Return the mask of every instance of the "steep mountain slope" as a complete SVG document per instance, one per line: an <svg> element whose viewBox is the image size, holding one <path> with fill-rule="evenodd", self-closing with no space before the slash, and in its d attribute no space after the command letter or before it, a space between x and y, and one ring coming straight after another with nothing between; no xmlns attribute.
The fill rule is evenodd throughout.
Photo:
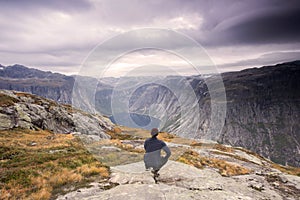
<svg viewBox="0 0 300 200"><path fill-rule="evenodd" d="M0 69L0 89L13 90L26 92L34 94L57 101L63 103L71 103L71 98L72 90L74 82L74 78L70 76L66 76L58 73L46 72L32 68L28 68L24 66L20 65L14 65L10 66L4 67L3 65Z"/></svg>
<svg viewBox="0 0 300 200"><path fill-rule="evenodd" d="M290 62L292 63L281 64L274 66L242 71L238 73L227 73L223 75L224 83L226 88L227 100L227 114L226 123L224 127L223 133L220 138L220 142L234 145L243 146L271 159L276 162L289 165L300 166L300 110L300 62Z"/></svg>

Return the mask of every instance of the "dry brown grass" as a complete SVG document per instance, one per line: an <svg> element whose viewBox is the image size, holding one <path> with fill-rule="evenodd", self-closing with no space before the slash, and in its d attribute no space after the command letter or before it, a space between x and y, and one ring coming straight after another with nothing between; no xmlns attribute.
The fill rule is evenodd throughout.
<svg viewBox="0 0 300 200"><path fill-rule="evenodd" d="M169 133L165 132L160 132L157 137L159 139L167 142L171 142L175 137L175 136Z"/></svg>
<svg viewBox="0 0 300 200"><path fill-rule="evenodd" d="M73 135L56 134L46 131L41 130L37 131L17 129L14 130L0 131L0 181L1 199L47 199L55 197L59 193L61 193L63 188L82 186L97 179L107 178L109 174L108 168L98 161L84 148L79 139L72 136ZM34 146L29 145L33 142L37 144Z"/></svg>
<svg viewBox="0 0 300 200"><path fill-rule="evenodd" d="M202 169L204 168L204 164L203 164L201 159L198 153L197 153L193 151L187 151L183 153L177 160L178 161L186 164L191 165L197 168Z"/></svg>
<svg viewBox="0 0 300 200"><path fill-rule="evenodd" d="M201 169L205 166L207 166L218 169L220 174L223 176L231 176L247 174L251 173L251 170L248 169L239 165L232 164L220 159L204 157L199 155L197 152L189 150L190 151L187 151L178 158L177 161L194 166Z"/></svg>
<svg viewBox="0 0 300 200"><path fill-rule="evenodd" d="M203 149L211 149L215 148L215 145L217 144L212 143L208 143L200 142L193 140L190 142L190 146Z"/></svg>
<svg viewBox="0 0 300 200"><path fill-rule="evenodd" d="M232 147L228 147L220 144L216 144L212 147L220 151L229 153L233 153L234 152L234 148Z"/></svg>
<svg viewBox="0 0 300 200"><path fill-rule="evenodd" d="M42 188L36 192L29 195L28 199L39 200L46 200L50 199L51 195L51 188L43 187L45 188Z"/></svg>
<svg viewBox="0 0 300 200"><path fill-rule="evenodd" d="M66 168L64 168L54 174L47 174L46 177L47 183L54 188L56 188L69 184L80 182L83 178L83 176L75 170L71 170Z"/></svg>
<svg viewBox="0 0 300 200"><path fill-rule="evenodd" d="M137 139L136 138L134 135L123 132L122 129L121 129L117 127L116 127L111 131L107 131L106 133L111 136L111 139L127 140Z"/></svg>
<svg viewBox="0 0 300 200"><path fill-rule="evenodd" d="M275 163L271 163L271 165L272 167L281 171L285 173L297 176L300 176L300 168L293 167L289 166L283 166Z"/></svg>
<svg viewBox="0 0 300 200"><path fill-rule="evenodd" d="M178 144L189 145L190 145L194 142L196 142L194 140L187 138L180 138L179 136L173 135L174 137L171 142Z"/></svg>
<svg viewBox="0 0 300 200"><path fill-rule="evenodd" d="M204 144L205 143L194 141L193 140L190 144L190 146L197 147L202 147Z"/></svg>
<svg viewBox="0 0 300 200"><path fill-rule="evenodd" d="M29 190L25 188L19 184L15 181L13 181L6 185L6 187L1 189L1 199L5 200L16 199L26 199L26 194L28 191Z"/></svg>
<svg viewBox="0 0 300 200"><path fill-rule="evenodd" d="M143 153L145 152L144 149L139 149L135 148L132 144L127 144L121 143L123 142L119 139L113 139L109 141L110 142L106 144L112 144L112 145L117 147L123 150L130 152Z"/></svg>
<svg viewBox="0 0 300 200"><path fill-rule="evenodd" d="M256 163L249 160L240 156L232 154L228 152L214 151L211 152L215 154L227 156L238 160L250 163L252 163L256 164Z"/></svg>
<svg viewBox="0 0 300 200"><path fill-rule="evenodd" d="M2 93L0 93L0 106L3 107L7 107L13 105L19 101L18 99L14 98Z"/></svg>
<svg viewBox="0 0 300 200"><path fill-rule="evenodd" d="M74 139L73 135L69 134L55 134L49 131L45 130L41 130L35 131L23 129L13 129L15 130L1 131L1 138L5 138L5 146L14 146L31 149L33 150L36 149L50 149L58 147L69 147L70 145L70 141ZM37 144L35 146L31 146L33 142ZM0 140L1 143L4 140Z"/></svg>
<svg viewBox="0 0 300 200"><path fill-rule="evenodd" d="M112 130L117 134L121 134L122 133L122 129L120 127L116 127Z"/></svg>
<svg viewBox="0 0 300 200"><path fill-rule="evenodd" d="M77 171L81 174L87 177L95 175L100 175L100 176L105 178L109 177L109 170L105 167L97 166L93 165L95 166L87 165L88 164L81 166L77 168Z"/></svg>
<svg viewBox="0 0 300 200"><path fill-rule="evenodd" d="M193 140L190 144L191 146L196 147L203 148L216 149L221 151L224 152L232 153L234 150L234 148L232 147L228 147L221 144L215 143L217 144L209 143L205 143L194 141Z"/></svg>
<svg viewBox="0 0 300 200"><path fill-rule="evenodd" d="M140 132L139 131L138 129L133 129L126 127L127 128L113 127L115 128L111 131L107 131L107 135L108 133L111 137L111 139L109 140L103 140L99 142L97 142L91 145L91 146L94 145L112 145L117 147L123 150L130 152L140 153L144 153L144 150L142 149L137 149L131 144L126 144L122 143L122 140L132 140L141 139L141 137L140 137L135 134L130 134L127 132L136 133L136 131ZM139 130L142 132L143 132L143 130ZM124 128L125 130L125 131L123 130Z"/></svg>

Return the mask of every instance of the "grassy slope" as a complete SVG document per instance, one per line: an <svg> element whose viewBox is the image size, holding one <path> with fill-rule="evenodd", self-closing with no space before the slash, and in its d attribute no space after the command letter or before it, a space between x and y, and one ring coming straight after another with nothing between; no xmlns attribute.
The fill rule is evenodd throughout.
<svg viewBox="0 0 300 200"><path fill-rule="evenodd" d="M48 199L51 197L55 197L57 193L63 193L63 190L71 187L81 187L92 181L99 179L103 179L109 176L109 170L93 157L84 147L78 138L74 138L72 135L54 134L47 131L20 130L16 129L7 131L0 131L0 181L1 199Z"/></svg>

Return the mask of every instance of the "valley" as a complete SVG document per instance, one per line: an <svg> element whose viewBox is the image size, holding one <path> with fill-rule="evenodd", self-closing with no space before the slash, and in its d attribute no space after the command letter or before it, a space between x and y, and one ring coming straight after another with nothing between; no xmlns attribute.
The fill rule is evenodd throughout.
<svg viewBox="0 0 300 200"><path fill-rule="evenodd" d="M299 106L300 92L299 74L300 75L299 61L295 61L271 66L249 69L238 72L230 72L222 74L227 99L226 104L221 103L222 109L226 106L226 115L224 115L224 126L221 131L211 131L212 115L210 94L205 82L214 82L214 76L167 77L155 83L151 83L151 77L147 79L131 77L125 77L121 79L113 78L106 78L99 80L87 77L67 76L55 73L41 71L18 65L3 68L0 72L0 88L27 92L48 98L61 103L73 103L73 105L89 112L97 112L109 117L117 124L148 129L152 126L159 126L161 130L173 133L182 137L200 139L209 139L224 144L244 147L276 162L285 165L300 166L300 140L299 124L300 110ZM84 86L97 85L97 90L87 96L76 95L77 102L74 102L74 92L72 95L72 85L79 81ZM188 95L184 92L187 87L184 85L188 85L189 93L194 95ZM195 102L196 98L198 103L194 104L188 102Z"/></svg>

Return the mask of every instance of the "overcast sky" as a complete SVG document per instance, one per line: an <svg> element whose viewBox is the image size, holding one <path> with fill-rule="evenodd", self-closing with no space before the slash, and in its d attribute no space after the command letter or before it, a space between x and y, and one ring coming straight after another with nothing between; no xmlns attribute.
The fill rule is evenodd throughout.
<svg viewBox="0 0 300 200"><path fill-rule="evenodd" d="M217 67L220 72L238 70L245 68L273 64L300 59L300 0L294 0L168 0L153 0L149 1L137 0L74 0L70 1L56 0L47 1L37 0L0 0L0 64L5 65L20 64L30 67L68 74L74 74L78 73L85 60L94 47L118 35L141 28L166 28L174 30L187 36L198 42L206 51L212 61ZM148 50L128 54L117 60L111 68L112 75L118 76L118 72L130 67L140 65L145 66L150 64L169 66L178 66L175 70L184 71L187 64L180 59L175 59L173 55L160 51ZM190 47L178 46L178 42L173 41L171 48L183 48L196 58L198 54ZM156 35L157 43L171 42L165 40L161 35ZM136 40L132 38L121 45L129 45ZM111 50L106 53L116 50L112 47L105 47Z"/></svg>

